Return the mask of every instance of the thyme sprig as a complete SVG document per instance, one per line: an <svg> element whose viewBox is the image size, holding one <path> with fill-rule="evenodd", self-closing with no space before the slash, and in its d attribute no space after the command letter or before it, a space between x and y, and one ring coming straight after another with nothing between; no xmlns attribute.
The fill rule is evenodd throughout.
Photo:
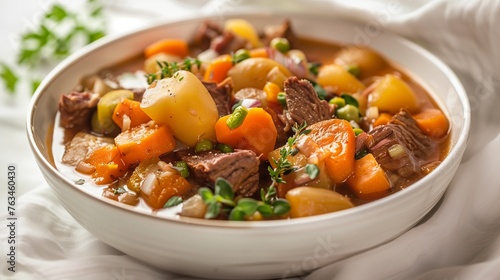
<svg viewBox="0 0 500 280"><path fill-rule="evenodd" d="M147 74L146 77L148 84L152 84L155 80L159 80L165 78L172 77L176 72L180 70L184 70L191 71L194 66L195 66L199 69L202 63L199 59L195 58L186 58L185 60L179 63L175 62L157 61L157 65L160 67L160 71L156 73Z"/></svg>
<svg viewBox="0 0 500 280"><path fill-rule="evenodd" d="M294 146L299 136L308 134L311 131L307 129L307 124L305 121L303 124L299 125L296 123L292 128L294 135L288 139L287 143L278 151L280 155L278 159L272 159L275 167L273 169L270 165L268 169L272 182L270 186L266 190L261 188L261 200L269 204L273 204L273 201L277 200L277 188L278 184L287 182L283 178L283 176L295 171L295 167L291 163L287 157L295 155L299 152Z"/></svg>

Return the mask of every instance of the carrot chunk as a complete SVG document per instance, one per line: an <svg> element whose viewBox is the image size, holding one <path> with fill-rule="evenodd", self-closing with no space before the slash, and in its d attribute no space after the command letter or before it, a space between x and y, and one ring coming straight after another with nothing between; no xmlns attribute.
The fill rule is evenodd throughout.
<svg viewBox="0 0 500 280"><path fill-rule="evenodd" d="M308 128L312 131L307 136L311 138L320 148L318 157L324 159L328 172L334 183L342 183L350 176L354 169L355 153L356 139L352 127L348 121L340 119L330 119L313 124Z"/></svg>
<svg viewBox="0 0 500 280"><path fill-rule="evenodd" d="M189 53L189 49L188 44L185 40L179 39L164 39L156 42L146 47L144 51L144 56L147 58L159 53L164 53L177 56L182 58L186 57Z"/></svg>
<svg viewBox="0 0 500 280"><path fill-rule="evenodd" d="M140 107L140 102L128 99L124 99L119 103L118 103L114 110L112 117L113 121L123 130L124 118L128 117L130 121L129 128L142 124L149 122L151 119Z"/></svg>
<svg viewBox="0 0 500 280"><path fill-rule="evenodd" d="M267 154L273 150L277 139L277 130L270 114L261 108L250 108L242 123L238 127L231 129L226 122L230 115L224 116L217 121L215 125L217 142L229 145L234 148L243 149L248 149L254 151L258 156L262 155L261 160L267 159Z"/></svg>
<svg viewBox="0 0 500 280"><path fill-rule="evenodd" d="M205 72L204 77L204 81L210 82L214 82L219 83L226 79L228 75L228 71L232 68L233 64L232 60L230 55L224 55L214 59L208 66Z"/></svg>
<svg viewBox="0 0 500 280"><path fill-rule="evenodd" d="M94 167L94 171L91 176L96 184L107 184L111 183L115 181L120 177L124 175L128 170L128 166L123 160L116 146L111 144L100 147L93 152L83 161L88 164Z"/></svg>
<svg viewBox="0 0 500 280"><path fill-rule="evenodd" d="M390 187L390 183L384 171L380 166L372 154L368 154L362 158L355 161L355 166L353 174L346 181L347 184L358 198L365 200L374 200L386 196Z"/></svg>
<svg viewBox="0 0 500 280"><path fill-rule="evenodd" d="M429 109L417 114L413 116L417 123L420 129L427 135L433 138L438 139L444 137L447 133L449 129L449 124L448 120L442 111L432 108L434 109Z"/></svg>
<svg viewBox="0 0 500 280"><path fill-rule="evenodd" d="M175 146L175 140L167 126L163 125L155 125L151 126L147 125L141 125L132 128L119 134L115 139L115 143L125 164L134 164L146 159L164 154L173 150Z"/></svg>

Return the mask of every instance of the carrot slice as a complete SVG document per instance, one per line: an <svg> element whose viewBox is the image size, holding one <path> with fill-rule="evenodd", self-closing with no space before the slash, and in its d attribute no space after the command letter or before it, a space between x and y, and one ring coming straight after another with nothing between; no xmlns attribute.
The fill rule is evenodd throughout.
<svg viewBox="0 0 500 280"><path fill-rule="evenodd" d="M365 200L374 200L386 196L390 187L390 183L384 171L380 166L372 154L368 154L362 158L355 161L355 166L353 174L346 181L347 184L358 198Z"/></svg>
<svg viewBox="0 0 500 280"><path fill-rule="evenodd" d="M354 169L355 153L356 139L352 127L348 121L340 119L330 119L313 124L307 128L312 131L307 136L311 138L320 148L318 157L324 159L328 172L334 183L342 183L350 176Z"/></svg>
<svg viewBox="0 0 500 280"><path fill-rule="evenodd" d="M155 42L145 48L144 52L144 56L147 58L159 53L164 53L173 55L178 56L182 58L186 57L189 53L189 49L188 44L185 40L179 39L165 39Z"/></svg>
<svg viewBox="0 0 500 280"><path fill-rule="evenodd" d="M271 116L268 112L261 108L250 108L241 125L233 129L229 128L226 122L230 115L221 117L216 123L215 126L217 142L229 145L234 148L243 149L248 149L254 151L258 156L262 155L261 159L263 160L267 159L267 154L273 150L277 139L277 131Z"/></svg>
<svg viewBox="0 0 500 280"><path fill-rule="evenodd" d="M128 99L124 99L119 103L118 103L114 110L112 117L113 121L123 130L124 118L128 117L130 119L130 123L129 127L135 127L135 126L149 122L151 119L140 107L140 102Z"/></svg>
<svg viewBox="0 0 500 280"><path fill-rule="evenodd" d="M429 109L417 114L413 116L417 123L420 129L427 135L433 138L437 138L438 139L444 137L447 133L449 129L449 124L448 120L442 111L432 108L434 109Z"/></svg>
<svg viewBox="0 0 500 280"><path fill-rule="evenodd" d="M145 125L141 125L132 128L119 134L115 139L115 143L122 157L123 161L127 164L134 164L146 159L164 154L173 150L175 146L175 140L167 126L163 125L155 125L151 126Z"/></svg>
<svg viewBox="0 0 500 280"><path fill-rule="evenodd" d="M224 55L214 59L208 66L205 72L204 76L204 80L210 82L214 82L219 83L226 79L228 74L228 71L232 68L233 64L232 60L230 55Z"/></svg>
<svg viewBox="0 0 500 280"><path fill-rule="evenodd" d="M115 181L126 173L128 169L128 165L124 162L116 146L112 144L108 144L97 149L90 154L88 158L84 160L84 162L93 166L95 170L92 174L93 179L96 184L107 184L111 183Z"/></svg>

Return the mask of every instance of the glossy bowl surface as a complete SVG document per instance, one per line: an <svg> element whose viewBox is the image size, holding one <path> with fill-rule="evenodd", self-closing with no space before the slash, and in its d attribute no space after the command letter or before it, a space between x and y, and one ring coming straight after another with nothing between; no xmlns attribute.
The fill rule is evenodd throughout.
<svg viewBox="0 0 500 280"><path fill-rule="evenodd" d="M277 278L302 274L323 265L392 240L412 227L427 214L443 195L457 168L466 146L470 121L470 109L465 91L453 72L437 58L422 48L400 37L383 32L371 37L365 35L362 42L356 30L362 30L355 23L343 20L309 15L293 14L238 14L224 17L238 17L248 19L259 29L266 25L279 23L286 18L290 18L295 31L300 35L342 43L365 43L401 66L430 91L447 113L452 123L450 153L439 167L423 179L406 189L383 199L347 210L313 217L292 220L248 222L211 221L185 218L167 218L153 215L146 211L104 199L82 186L75 185L74 179L62 174L57 167L58 158L53 159L48 142L57 109L57 102L61 94L70 91L82 77L141 53L145 46L156 40L167 37L176 37L190 39L198 25L207 18L217 21L223 20L220 16L188 19L160 24L119 37L106 38L76 53L62 63L48 75L39 88L32 101L27 123L29 141L38 164L48 183L69 213L84 227L98 238L110 245L141 261L166 270L194 276L222 279L238 279Z"/></svg>

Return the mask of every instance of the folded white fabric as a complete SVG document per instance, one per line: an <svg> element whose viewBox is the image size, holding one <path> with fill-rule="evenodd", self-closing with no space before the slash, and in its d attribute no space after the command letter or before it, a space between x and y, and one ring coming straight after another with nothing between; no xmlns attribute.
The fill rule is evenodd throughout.
<svg viewBox="0 0 500 280"><path fill-rule="evenodd" d="M119 6L109 0L106 7L114 30L118 32L121 26L143 24L162 17L164 8L175 6L184 14L200 5L203 12L223 14L230 11L253 9L257 10L284 9L309 13L353 18L361 22L369 33L384 28L406 37L430 50L451 66L460 77L469 95L473 116L470 143L463 161L441 204L427 220L391 242L316 270L305 278L310 280L337 279L500 279L500 203L500 174L496 170L500 160L496 155L500 147L500 110L495 108L500 105L500 74L495 67L500 65L500 1L460 1L450 0L420 1L400 0L342 1L338 0L294 1L225 1L191 1L184 2L177 1L157 2L149 6L141 1L141 13L133 14L138 2L126 1ZM14 277L6 272L7 262L0 262L1 279L190 279L153 268L120 252L101 242L84 229L65 211L49 188L38 175L20 181L25 189L35 185L40 185L19 198L18 259L18 272ZM21 152L2 150L2 163L14 162L29 174L35 174L27 145ZM15 142L24 137L24 131L11 125L7 115L0 115L2 130L9 128L10 140L1 139L2 147L13 147ZM0 237L7 236L8 228L0 227ZM0 220L7 220L2 213Z"/></svg>

